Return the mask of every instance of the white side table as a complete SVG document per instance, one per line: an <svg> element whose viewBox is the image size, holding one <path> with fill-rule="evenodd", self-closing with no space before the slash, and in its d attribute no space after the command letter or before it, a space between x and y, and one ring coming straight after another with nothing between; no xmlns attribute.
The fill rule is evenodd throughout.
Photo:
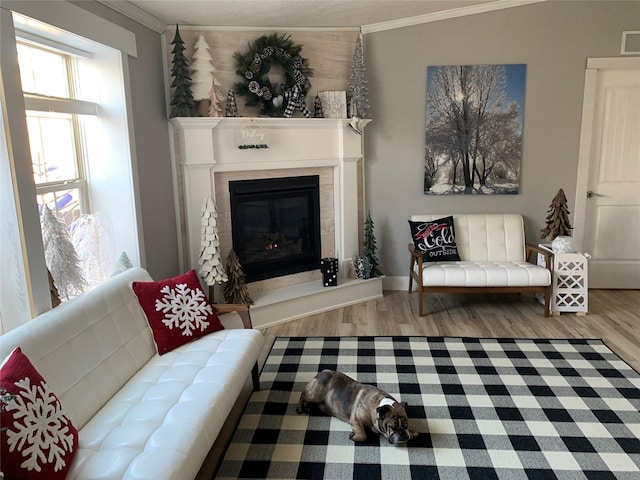
<svg viewBox="0 0 640 480"><path fill-rule="evenodd" d="M579 316L587 315L588 309L588 274L587 257L582 253L554 253L550 245L540 244L539 246L552 253L553 257L552 272L552 297L550 307L552 315L560 315L561 312L572 312ZM544 259L539 257L538 263L544 265Z"/></svg>

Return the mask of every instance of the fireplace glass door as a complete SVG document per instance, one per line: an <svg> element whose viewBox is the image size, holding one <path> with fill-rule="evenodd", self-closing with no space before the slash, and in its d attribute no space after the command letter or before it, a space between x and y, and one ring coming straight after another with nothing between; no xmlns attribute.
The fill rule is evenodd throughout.
<svg viewBox="0 0 640 480"><path fill-rule="evenodd" d="M233 181L229 182L231 205L232 233L233 247L240 260L247 282L318 269L320 264L320 219L319 196L319 177L315 175L282 178Z"/></svg>

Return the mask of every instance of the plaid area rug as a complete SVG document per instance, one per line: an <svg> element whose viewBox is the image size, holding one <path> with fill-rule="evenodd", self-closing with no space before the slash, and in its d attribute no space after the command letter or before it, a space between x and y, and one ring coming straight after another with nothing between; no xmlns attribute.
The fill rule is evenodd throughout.
<svg viewBox="0 0 640 480"><path fill-rule="evenodd" d="M261 391L252 395L215 478L304 479L532 479L640 479L640 376L599 340L543 340L434 337L313 337L305 338L277 338L261 374ZM350 425L321 414L309 416L296 414L296 403L305 384L324 368L339 370L361 382L375 384L407 404L411 427L421 434L403 446L396 447L372 433L367 441L355 444L349 440Z"/></svg>

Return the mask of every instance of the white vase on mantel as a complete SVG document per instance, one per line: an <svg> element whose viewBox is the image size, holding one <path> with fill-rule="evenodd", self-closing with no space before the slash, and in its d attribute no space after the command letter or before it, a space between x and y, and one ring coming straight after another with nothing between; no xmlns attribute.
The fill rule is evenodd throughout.
<svg viewBox="0 0 640 480"><path fill-rule="evenodd" d="M554 253L572 253L575 251L573 245L573 241L571 236L559 235L552 241L552 249Z"/></svg>

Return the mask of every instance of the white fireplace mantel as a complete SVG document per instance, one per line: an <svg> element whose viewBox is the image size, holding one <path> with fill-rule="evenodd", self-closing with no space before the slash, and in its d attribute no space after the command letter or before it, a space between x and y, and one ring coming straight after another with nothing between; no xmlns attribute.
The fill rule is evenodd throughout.
<svg viewBox="0 0 640 480"><path fill-rule="evenodd" d="M330 167L333 173L333 217L335 236L335 256L339 258L342 273L360 248L359 241L362 225L360 212L364 205L363 158L363 146L362 135L355 132L347 119L285 118L195 117L191 118L171 118L170 123L176 141L174 171L177 210L182 233L179 237L183 270L197 267L200 243L201 207L209 194L216 200L216 175L225 172L258 172L262 176L270 170L279 170ZM358 128L362 131L370 120L359 120ZM363 301L356 298L351 301L347 298L341 301L341 305ZM311 312L292 312L292 319ZM241 148L247 145L260 145L267 148ZM252 313L255 321L257 302ZM273 297L284 297L274 293ZM264 300L271 304L273 300Z"/></svg>

